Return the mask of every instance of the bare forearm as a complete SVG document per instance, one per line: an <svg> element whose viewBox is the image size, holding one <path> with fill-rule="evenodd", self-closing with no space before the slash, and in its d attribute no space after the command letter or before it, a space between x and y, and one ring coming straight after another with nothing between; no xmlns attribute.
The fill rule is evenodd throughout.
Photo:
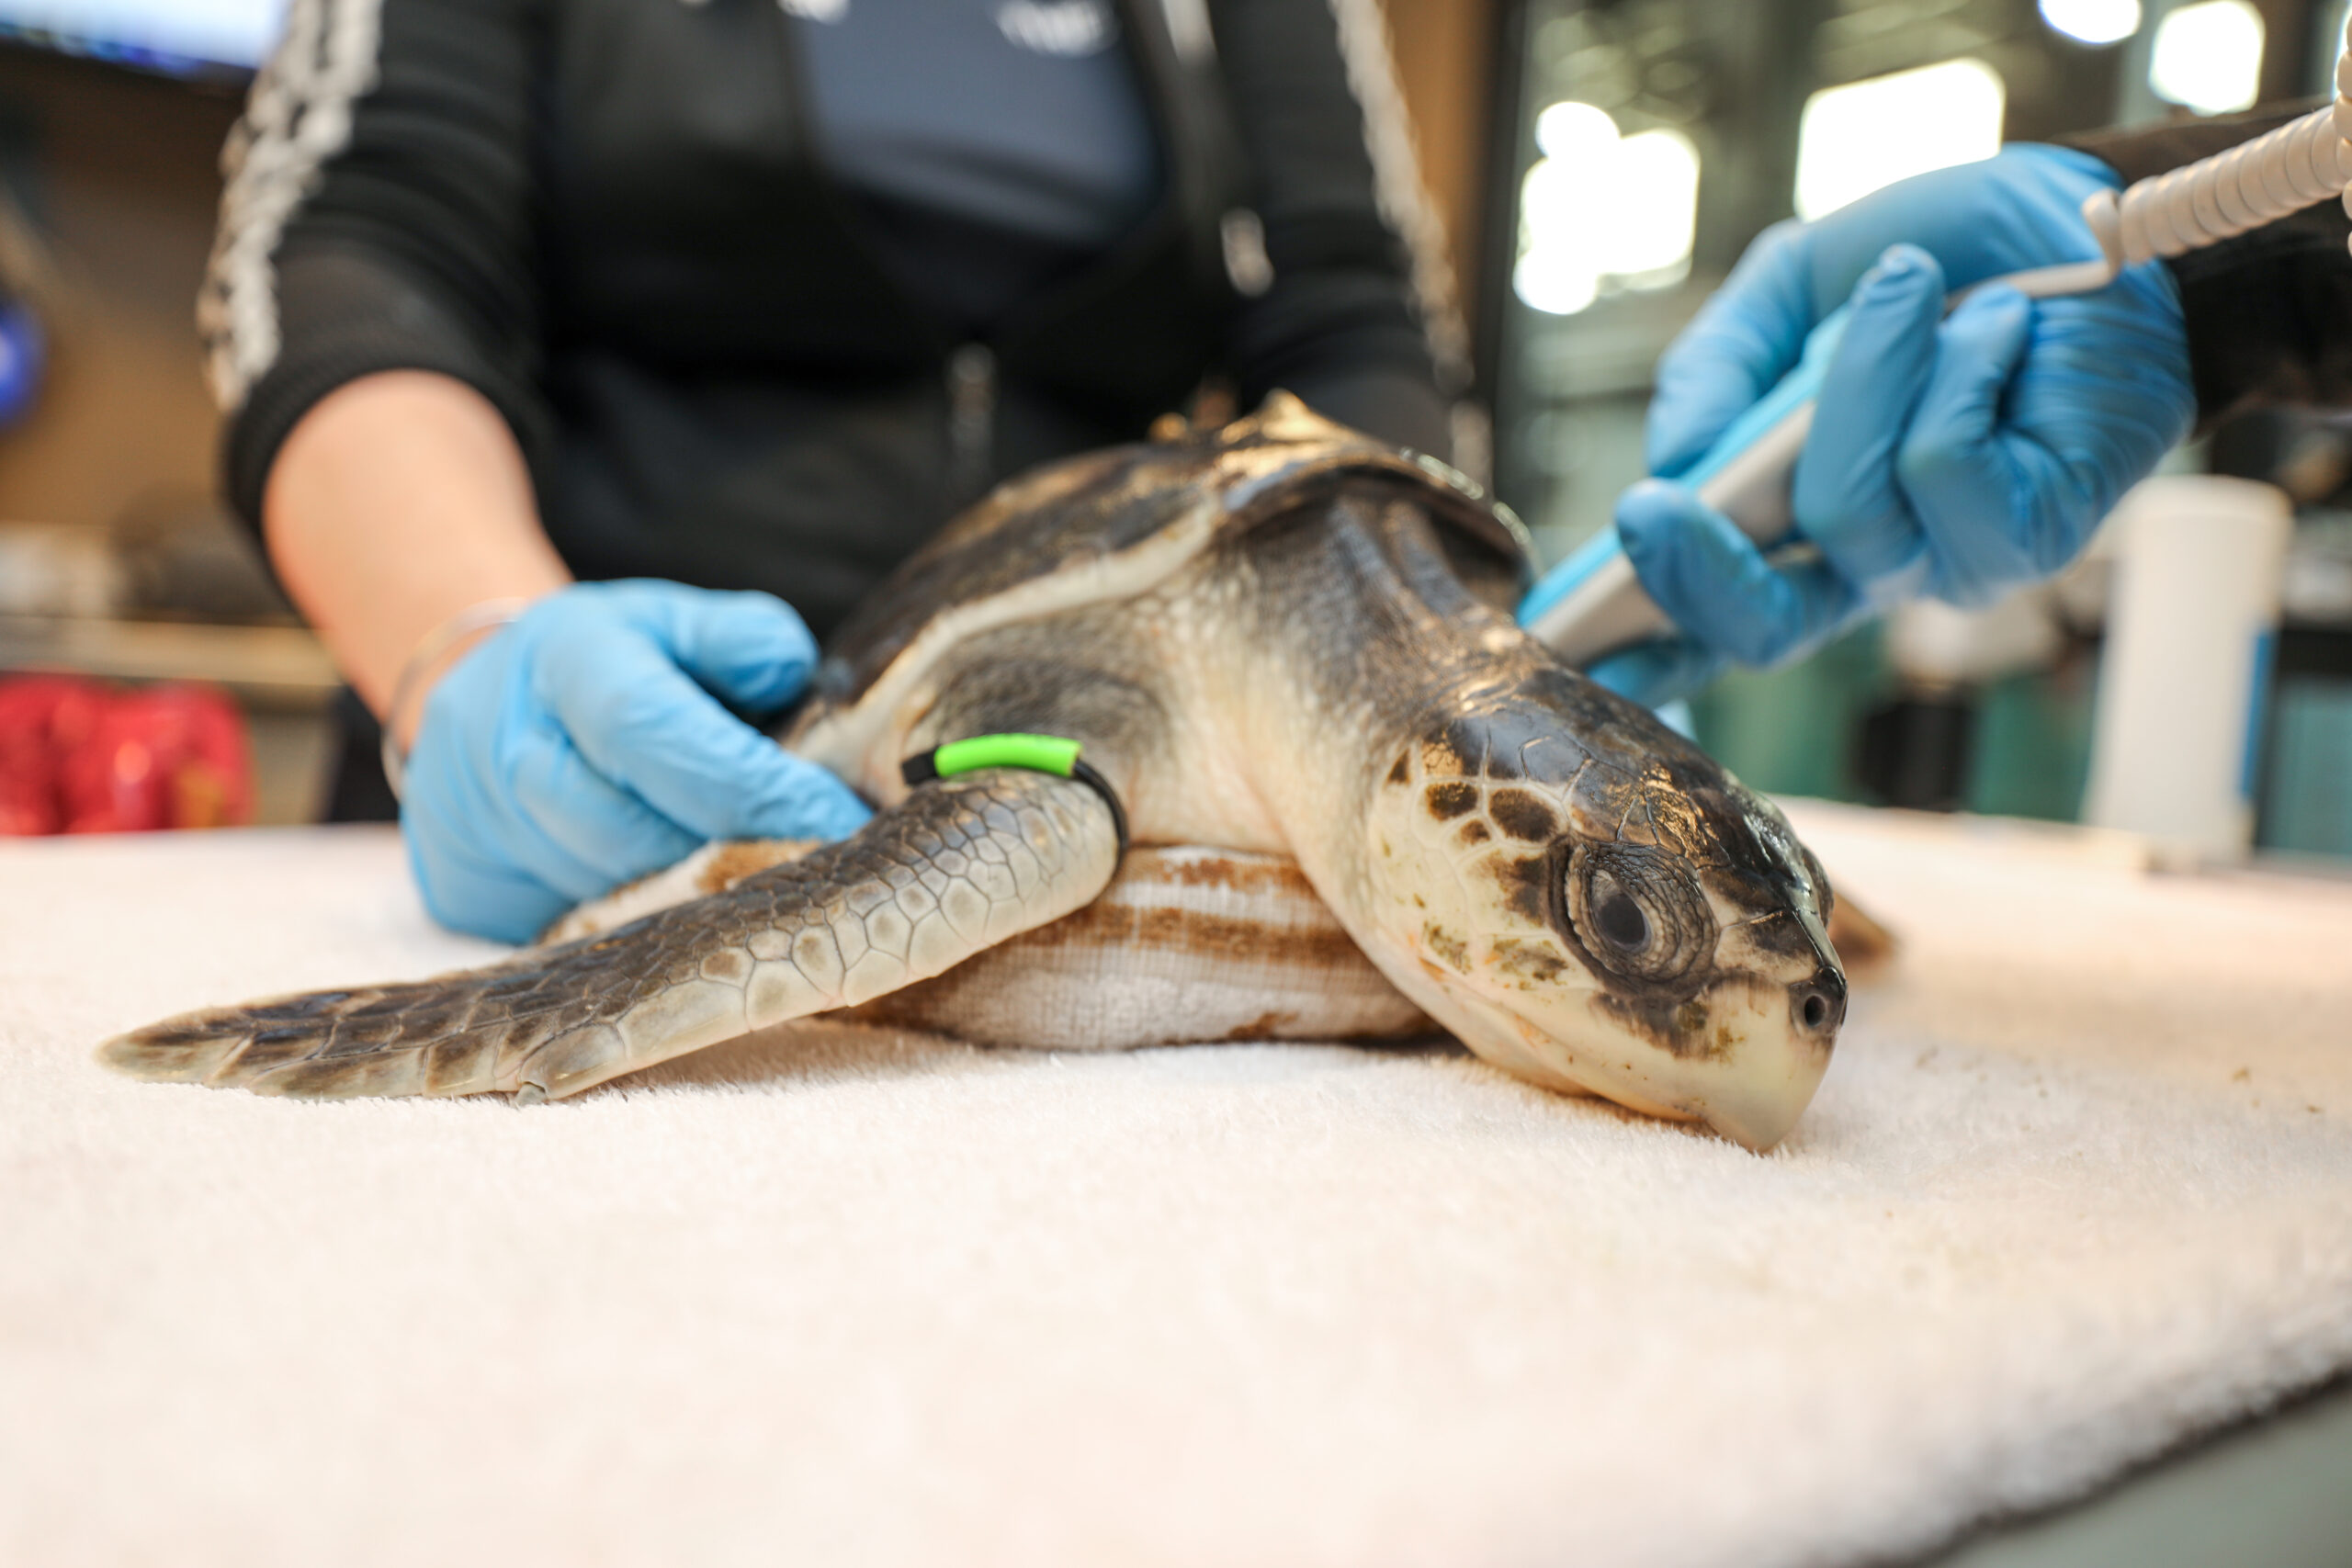
<svg viewBox="0 0 2352 1568"><path fill-rule="evenodd" d="M381 715L406 660L427 633L469 604L502 597L535 598L564 586L571 578L540 526L525 462L509 427L490 403L464 383L435 374L402 371L374 375L348 384L317 404L293 429L272 468L264 505L265 539L278 574L365 701ZM405 742L420 705L411 701L398 717Z"/></svg>

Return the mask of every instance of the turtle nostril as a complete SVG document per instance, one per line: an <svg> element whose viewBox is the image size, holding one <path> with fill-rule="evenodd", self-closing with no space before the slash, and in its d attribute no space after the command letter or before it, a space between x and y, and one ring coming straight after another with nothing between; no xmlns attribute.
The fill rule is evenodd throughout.
<svg viewBox="0 0 2352 1568"><path fill-rule="evenodd" d="M1796 1019L1806 1032L1819 1034L1835 1032L1842 1023L1845 1009L1846 988L1842 976L1833 968L1824 967L1805 981L1792 987L1792 1006Z"/></svg>

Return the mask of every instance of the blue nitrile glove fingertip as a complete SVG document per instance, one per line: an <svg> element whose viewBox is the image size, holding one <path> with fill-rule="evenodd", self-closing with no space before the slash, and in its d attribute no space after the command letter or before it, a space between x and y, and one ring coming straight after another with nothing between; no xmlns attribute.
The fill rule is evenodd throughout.
<svg viewBox="0 0 2352 1568"><path fill-rule="evenodd" d="M1633 535L1649 536L1676 527L1692 516L1707 511L1688 490L1670 480L1652 478L1638 480L1621 494L1615 511L1615 521L1621 536L1630 544Z"/></svg>
<svg viewBox="0 0 2352 1568"><path fill-rule="evenodd" d="M1939 325L1934 373L1917 399L1911 427L1902 445L1897 464L1905 491L1915 499L1930 537L1948 516L1936 503L1956 485L1993 483L1990 476L2002 467L1996 450L2005 393L2031 345L2035 304L2012 287L1989 286L1962 300Z"/></svg>
<svg viewBox="0 0 2352 1568"><path fill-rule="evenodd" d="M729 704L759 714L779 710L800 694L817 665L818 646L799 615L780 599L763 592L702 592L689 614L682 617L672 651L682 669Z"/></svg>
<svg viewBox="0 0 2352 1568"><path fill-rule="evenodd" d="M1745 663L1761 663L1776 656L1782 633L1771 624L1772 605L1756 587L1770 572L1758 550L1733 525L1679 485L1655 479L1637 482L1620 497L1615 516L1620 541L1644 588L1676 626L1713 651Z"/></svg>
<svg viewBox="0 0 2352 1568"><path fill-rule="evenodd" d="M550 714L542 714L525 743L515 749L506 780L513 800L528 822L507 848L518 863L560 895L578 902L678 862L705 841L616 780L606 777L584 759Z"/></svg>
<svg viewBox="0 0 2352 1568"><path fill-rule="evenodd" d="M1945 319L1947 332L1961 331L1978 334L1996 333L2013 334L2018 338L2018 352L2022 352L2024 336L2030 329L2037 303L2019 289L2005 282L1990 282L1969 290Z"/></svg>
<svg viewBox="0 0 2352 1568"><path fill-rule="evenodd" d="M1712 681L1725 665L1722 657L1687 638L1674 637L1655 640L1612 653L1589 668L1584 674L1600 685L1642 705L1654 709L1689 695Z"/></svg>
<svg viewBox="0 0 2352 1568"><path fill-rule="evenodd" d="M1883 301L1933 298L1939 310L1947 289L1943 269L1927 251L1910 243L1898 243L1888 248L1857 284L1853 304L1857 316Z"/></svg>
<svg viewBox="0 0 2352 1568"><path fill-rule="evenodd" d="M1641 581L1670 619L1687 629L1702 615L1700 604L1672 601L1659 592L1662 586L1669 595L1687 579L1686 560L1702 548L1701 539L1715 522L1723 522L1688 490L1673 481L1652 479L1638 481L1620 495L1613 517L1619 543Z"/></svg>
<svg viewBox="0 0 2352 1568"><path fill-rule="evenodd" d="M1859 595L1823 560L1777 567L1731 521L1672 486L1651 483L1634 486L1619 502L1619 530L1626 553L1645 588L1686 636L1735 662L1754 667L1773 664L1810 649L1848 623L1860 605Z"/></svg>
<svg viewBox="0 0 2352 1568"><path fill-rule="evenodd" d="M1790 219L1767 229L1750 246L1724 284L1659 359L1655 390L1645 423L1645 461L1652 474L1673 478L1703 457L1726 428L1798 361L1807 336L1824 313L1813 305L1804 226Z"/></svg>
<svg viewBox="0 0 2352 1568"><path fill-rule="evenodd" d="M678 662L670 647L676 618L699 613L666 605L667 622L653 626L639 613L560 628L534 678L545 709L591 769L695 840L741 837L742 800L758 797L777 749L757 729L732 715Z"/></svg>
<svg viewBox="0 0 2352 1568"><path fill-rule="evenodd" d="M797 612L783 601L763 592L708 590L665 580L633 579L582 586L572 591L594 614L630 627L659 650L664 661L686 671L693 680L730 705L758 713L780 709L801 691L819 657L814 639Z"/></svg>
<svg viewBox="0 0 2352 1568"><path fill-rule="evenodd" d="M531 942L571 906L569 901L516 871L480 864L445 838L411 831L403 833L412 875L427 913L436 923L454 931L513 945Z"/></svg>
<svg viewBox="0 0 2352 1568"><path fill-rule="evenodd" d="M1876 282L1905 278L1911 275L1932 268L1940 274L1940 269L1926 250L1906 242L1899 242L1885 248L1859 286L1867 288Z"/></svg>
<svg viewBox="0 0 2352 1568"><path fill-rule="evenodd" d="M1945 297L1944 273L1934 258L1915 245L1892 245L1856 288L1845 331L1823 373L1811 430L1792 477L1791 500L1794 522L1847 580L1864 592L1921 554L1919 529L1894 461L1912 415L1936 368Z"/></svg>
<svg viewBox="0 0 2352 1568"><path fill-rule="evenodd" d="M756 838L842 840L862 829L874 813L844 783L819 765L777 748L773 761L763 766L763 778L746 791L740 833L728 835Z"/></svg>
<svg viewBox="0 0 2352 1568"><path fill-rule="evenodd" d="M530 823L517 818L506 792L503 753L517 660L530 641L519 625L485 640L459 660L429 693L411 753L400 821L412 874L429 916L447 928L500 942L528 942L570 902L517 847L537 842Z"/></svg>

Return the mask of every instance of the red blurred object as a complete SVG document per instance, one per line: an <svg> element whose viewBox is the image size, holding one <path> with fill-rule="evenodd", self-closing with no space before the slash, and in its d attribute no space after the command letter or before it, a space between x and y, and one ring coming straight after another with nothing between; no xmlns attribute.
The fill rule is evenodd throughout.
<svg viewBox="0 0 2352 1568"><path fill-rule="evenodd" d="M126 692L70 676L31 676L0 680L0 835L129 831L235 826L252 819L253 768L244 721L232 704L209 687L173 684Z"/></svg>

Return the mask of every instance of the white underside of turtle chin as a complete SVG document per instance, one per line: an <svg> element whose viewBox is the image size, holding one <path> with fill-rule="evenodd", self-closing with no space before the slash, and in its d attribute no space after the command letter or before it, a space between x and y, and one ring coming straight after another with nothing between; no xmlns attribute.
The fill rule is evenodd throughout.
<svg viewBox="0 0 2352 1568"><path fill-rule="evenodd" d="M1487 1063L1541 1088L1577 1096L1603 1099L1640 1113L1677 1122L1705 1120L1704 1111L1655 1092L1632 1072L1634 1049L1656 1052L1647 1043L1597 1036L1590 1043L1600 1051L1578 1052L1529 1021L1482 998L1462 997L1444 987L1400 981L1398 986L1462 1043ZM1596 1057L1599 1054L1622 1057L1623 1069L1602 1069Z"/></svg>
<svg viewBox="0 0 2352 1568"><path fill-rule="evenodd" d="M1669 1121L1701 1123L1731 1141L1761 1153L1787 1135L1807 1108L1826 1069L1831 1052L1797 1033L1788 1021L1784 990L1741 976L1725 976L1700 994L1711 1019L1705 1048L1673 1053L1612 1020L1605 1004L1592 991L1565 991L1557 999L1558 1021L1549 1030L1508 1006L1391 969L1392 981L1466 1047L1491 1065L1544 1089L1609 1100L1631 1111Z"/></svg>

